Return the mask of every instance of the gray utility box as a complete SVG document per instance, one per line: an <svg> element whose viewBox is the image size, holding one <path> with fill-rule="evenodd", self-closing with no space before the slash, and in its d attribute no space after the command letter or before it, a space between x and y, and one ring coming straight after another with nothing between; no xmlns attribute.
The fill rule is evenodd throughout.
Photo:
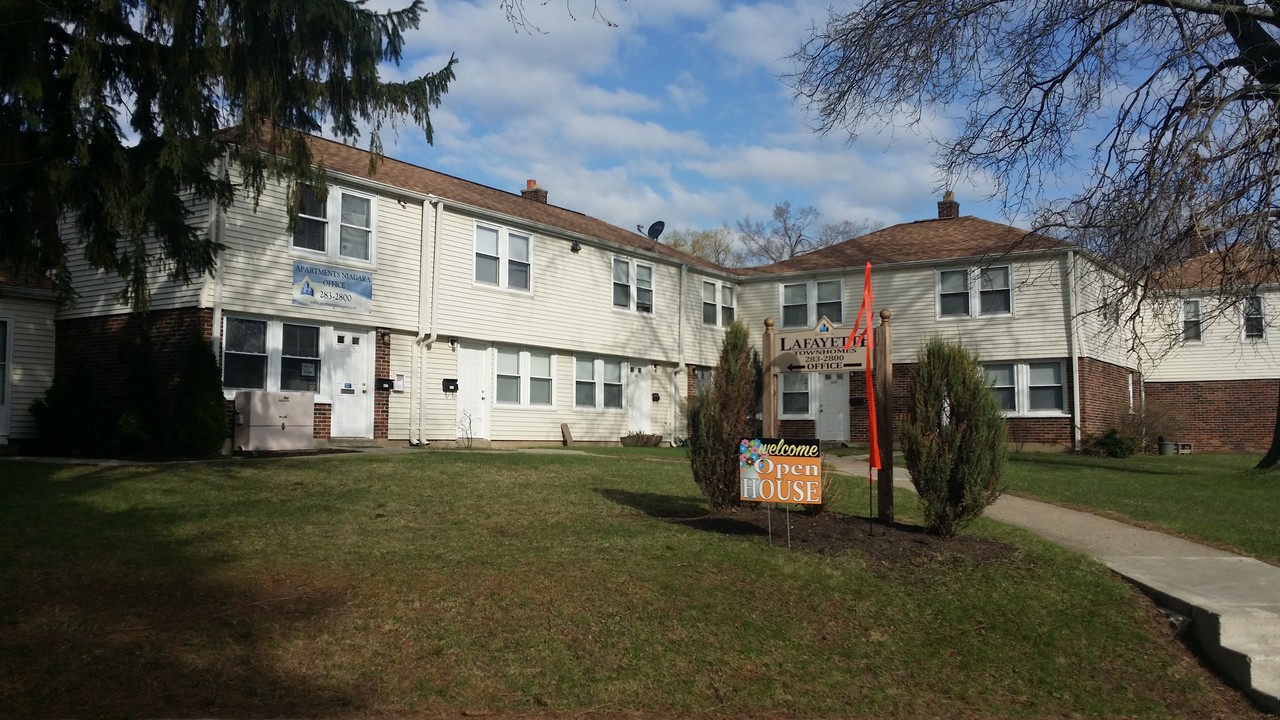
<svg viewBox="0 0 1280 720"><path fill-rule="evenodd" d="M314 450L316 446L313 432L314 420L314 393L305 392L237 391L235 399L235 423L233 435L233 445L237 452L302 450Z"/></svg>

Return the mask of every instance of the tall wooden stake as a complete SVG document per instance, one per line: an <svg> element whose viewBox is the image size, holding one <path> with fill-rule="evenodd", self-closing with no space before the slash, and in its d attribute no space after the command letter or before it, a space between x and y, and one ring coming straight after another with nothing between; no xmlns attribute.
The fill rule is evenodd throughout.
<svg viewBox="0 0 1280 720"><path fill-rule="evenodd" d="M774 365L774 332L775 320L767 317L764 321L765 328L762 343L762 363L764 370L762 408L762 436L769 438L779 438L779 428L777 408L777 371Z"/></svg>
<svg viewBox="0 0 1280 720"><path fill-rule="evenodd" d="M894 519L893 484L893 439L894 421L892 395L893 388L892 335L889 308L880 311L881 323L875 330L873 368L876 398L876 411L881 464L877 477L878 516L882 523L892 523Z"/></svg>

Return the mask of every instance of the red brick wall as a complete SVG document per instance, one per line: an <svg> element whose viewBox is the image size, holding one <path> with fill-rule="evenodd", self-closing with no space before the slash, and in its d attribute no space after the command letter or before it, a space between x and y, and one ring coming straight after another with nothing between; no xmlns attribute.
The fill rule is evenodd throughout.
<svg viewBox="0 0 1280 720"><path fill-rule="evenodd" d="M315 403L313 412L314 418L313 437L317 439L326 439L330 437L331 433L332 405L328 403Z"/></svg>
<svg viewBox="0 0 1280 720"><path fill-rule="evenodd" d="M1080 357L1079 362L1081 418L1082 436L1101 433L1117 425L1123 415L1130 410L1130 373L1134 374L1133 386L1135 406L1141 402L1140 390L1141 380L1135 371L1091 358Z"/></svg>
<svg viewBox="0 0 1280 720"><path fill-rule="evenodd" d="M375 332L375 378L391 378L391 330L383 328L377 328ZM389 402L391 394L391 390L377 390L375 383L374 402L374 439L387 439L389 432Z"/></svg>
<svg viewBox="0 0 1280 720"><path fill-rule="evenodd" d="M1145 386L1145 396L1148 403L1162 406L1173 414L1173 436L1166 439L1181 443L1192 443L1196 452L1265 452L1269 447L1275 420L1280 380L1258 380L1181 382L1148 382Z"/></svg>
<svg viewBox="0 0 1280 720"><path fill-rule="evenodd" d="M122 411L127 377L143 337L149 337L157 374L157 386L164 392L176 381L189 335L196 331L206 339L211 338L212 310L191 308L109 316L58 320L56 324L56 341L55 375L67 379L79 368L83 368L94 385L102 410L104 422L113 429Z"/></svg>

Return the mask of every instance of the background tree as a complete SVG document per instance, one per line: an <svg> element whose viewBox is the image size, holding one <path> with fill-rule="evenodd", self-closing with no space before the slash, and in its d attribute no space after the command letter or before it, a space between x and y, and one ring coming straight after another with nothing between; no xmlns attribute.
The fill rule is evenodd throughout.
<svg viewBox="0 0 1280 720"><path fill-rule="evenodd" d="M214 240L189 226L189 207L214 201L226 207L236 190L227 174L211 172L227 156L240 166L251 199L256 200L268 178L298 179L324 186L314 169L302 134L319 132L323 125L342 139L355 139L367 128L369 148L377 155L380 127L407 119L433 138L429 110L438 105L453 76L453 58L442 69L407 82L383 82L378 64L400 61L405 30L417 27L424 9L420 0L399 11L376 12L349 0L136 0L92 3L36 0L10 0L0 5L0 253L0 259L50 273L62 291L68 292L67 252L59 226L64 216L80 233L83 254L92 267L119 274L126 282L123 299L146 306L148 271L158 269L184 281L210 271L218 248Z"/></svg>
<svg viewBox="0 0 1280 720"><path fill-rule="evenodd" d="M745 254L736 245L733 231L726 224L710 230L677 230L669 234L665 242L669 246L724 267L735 268L745 265Z"/></svg>
<svg viewBox="0 0 1280 720"><path fill-rule="evenodd" d="M820 131L858 132L887 123L916 122L939 108L954 108L961 114L955 136L940 140L939 166L948 183L976 171L994 179L1007 209L1026 211L1038 206L1037 230L1067 236L1126 274L1118 302L1127 302L1135 324L1144 301L1167 297L1175 265L1207 249L1238 250L1215 290L1227 301L1251 293L1260 281L1276 281L1280 174L1280 113L1280 3L1239 0L1134 2L1125 0L871 0L850 11L834 11L793 56L798 68L791 79L798 98L807 103ZM1078 171L1084 179L1076 195L1039 203L1041 193ZM1280 415L1272 454L1280 459Z"/></svg>
<svg viewBox="0 0 1280 720"><path fill-rule="evenodd" d="M847 221L819 226L814 232L810 230L821 221L821 213L813 207L794 208L788 200L775 205L770 220L753 220L749 215L738 222L737 227L745 254L744 261L751 264L767 264L782 261L803 253L840 242L863 234L873 228L870 222L856 223Z"/></svg>

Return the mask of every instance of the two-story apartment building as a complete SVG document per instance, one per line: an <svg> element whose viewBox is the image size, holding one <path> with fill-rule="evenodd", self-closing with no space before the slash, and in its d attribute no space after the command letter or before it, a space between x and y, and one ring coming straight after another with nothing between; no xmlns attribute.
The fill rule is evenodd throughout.
<svg viewBox="0 0 1280 720"><path fill-rule="evenodd" d="M811 328L821 316L845 325L859 308L865 263L872 263L876 308L893 312L896 408L905 413L916 352L933 335L957 340L978 353L1008 418L1014 443L1070 447L1142 404L1144 393L1160 395L1187 373L1139 360L1113 301L1118 278L1070 244L961 214L949 197L935 219L900 224L771 266L732 271L682 253L639 233L548 203L548 193L531 180L521 193L506 192L387 158L370 174L367 152L314 137L311 151L328 179L325 200L309 187L270 186L257 204L193 208L193 220L225 245L214 274L190 285L171 282L156 268L151 308L143 315L115 302L118 280L80 265L72 269L80 301L57 315L57 373L83 368L92 375L108 410L123 401L124 377L143 335L150 338L162 374L177 362L163 353L192 331L210 339L218 354L226 399L248 389L314 392L316 437L419 443L431 441L559 442L566 427L578 441L611 442L630 432L650 432L674 441L686 435L686 403L710 377L726 324L741 317L758 340L766 317L775 318L780 331ZM788 373L780 378L778 403L784 432L858 444L867 438L863 384L842 373ZM1221 379L1221 363L1208 362L1198 382ZM293 228L286 217L292 191L301 211ZM1249 414L1247 423L1274 411L1274 405ZM1208 449L1215 443L1198 435L1191 440Z"/></svg>

